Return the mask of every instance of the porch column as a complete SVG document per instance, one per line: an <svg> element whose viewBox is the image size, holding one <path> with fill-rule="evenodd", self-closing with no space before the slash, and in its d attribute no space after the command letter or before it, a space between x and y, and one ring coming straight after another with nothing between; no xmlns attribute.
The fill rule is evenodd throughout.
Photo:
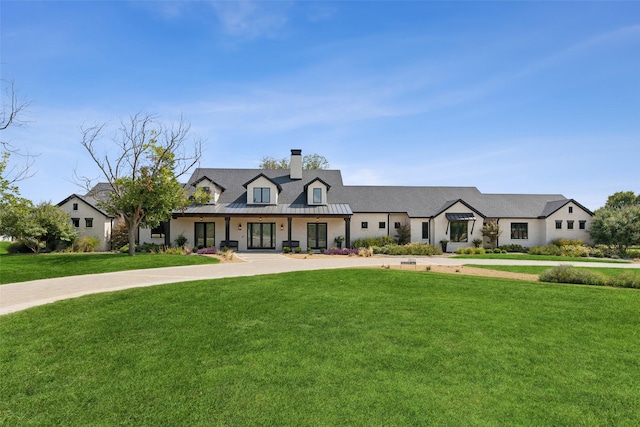
<svg viewBox="0 0 640 427"><path fill-rule="evenodd" d="M351 217L346 217L345 219L344 217L345 223L345 248L349 248L351 247L350 238L350 231Z"/></svg>
<svg viewBox="0 0 640 427"><path fill-rule="evenodd" d="M227 243L230 239L230 217L225 217L225 241L227 241ZM228 246L228 243L227 244Z"/></svg>
<svg viewBox="0 0 640 427"><path fill-rule="evenodd" d="M288 239L289 245L291 245L292 235L292 217L287 217L288 229Z"/></svg>

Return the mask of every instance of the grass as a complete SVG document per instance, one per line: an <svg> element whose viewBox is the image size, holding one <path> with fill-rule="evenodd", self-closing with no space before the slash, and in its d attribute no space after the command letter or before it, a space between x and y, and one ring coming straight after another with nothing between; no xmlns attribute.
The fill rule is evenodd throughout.
<svg viewBox="0 0 640 427"><path fill-rule="evenodd" d="M620 260L615 260L608 258L598 258L576 257L569 257L546 255L511 254L471 254L467 255L453 255L452 258L469 259L496 259L519 260L547 261L570 262L586 262L609 263L627 263L630 261Z"/></svg>
<svg viewBox="0 0 640 427"><path fill-rule="evenodd" d="M7 254L7 249L9 246L11 242L7 241L0 241L0 255Z"/></svg>
<svg viewBox="0 0 640 427"><path fill-rule="evenodd" d="M203 264L219 262L216 258L201 256L138 254L133 257L123 254L101 253L86 253L82 254L52 254L0 255L0 284L28 281L33 280L68 276L153 268Z"/></svg>
<svg viewBox="0 0 640 427"><path fill-rule="evenodd" d="M388 270L354 269L295 273L184 283L87 296L0 317L0 424L9 425L363 425L636 425L640 415L640 339L640 292L630 290L564 286L539 283Z"/></svg>
<svg viewBox="0 0 640 427"><path fill-rule="evenodd" d="M508 271L511 272L531 274L539 274L553 267L550 266L515 266L511 265L507 266L499 265L490 265L464 264L470 267L482 268L490 270ZM626 272L630 272L633 274L640 276L640 269L614 268L577 267L573 267L579 270L588 270L598 272L610 277L614 277Z"/></svg>

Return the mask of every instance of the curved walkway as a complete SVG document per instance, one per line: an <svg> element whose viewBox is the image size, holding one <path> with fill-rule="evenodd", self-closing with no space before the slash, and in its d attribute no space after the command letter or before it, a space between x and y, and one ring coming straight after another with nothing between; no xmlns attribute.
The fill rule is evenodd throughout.
<svg viewBox="0 0 640 427"><path fill-rule="evenodd" d="M242 262L136 270L48 279L0 285L0 315L6 314L57 301L96 293L116 291L126 289L197 280L260 275L297 271L390 265L397 265L409 258L415 259L418 265L434 265L457 266L465 264L503 265L542 265L555 266L561 264L571 264L575 266L594 267L640 268L640 264L585 263L578 262L562 263L548 261L460 259L448 257L374 257L370 258L356 257L310 257L306 259L296 259L273 253L240 253L235 255L246 261Z"/></svg>

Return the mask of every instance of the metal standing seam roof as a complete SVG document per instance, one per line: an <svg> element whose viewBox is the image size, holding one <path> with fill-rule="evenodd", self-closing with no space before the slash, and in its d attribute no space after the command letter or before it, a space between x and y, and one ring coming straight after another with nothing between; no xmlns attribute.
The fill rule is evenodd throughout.
<svg viewBox="0 0 640 427"><path fill-rule="evenodd" d="M446 213L445 215L448 221L467 221L471 220L474 221L477 219L474 215L473 213Z"/></svg>
<svg viewBox="0 0 640 427"><path fill-rule="evenodd" d="M352 215L353 212L348 204L343 203L313 206L301 204L292 204L288 205L284 204L259 206L261 205L249 205L245 203L230 203L228 204L206 205L190 207L175 213L177 215L191 216L204 215L265 215L310 215L333 216L343 216Z"/></svg>

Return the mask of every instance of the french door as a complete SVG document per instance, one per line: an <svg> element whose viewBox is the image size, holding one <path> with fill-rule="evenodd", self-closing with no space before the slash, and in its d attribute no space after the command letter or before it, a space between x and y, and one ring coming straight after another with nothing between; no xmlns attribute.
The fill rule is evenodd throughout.
<svg viewBox="0 0 640 427"><path fill-rule="evenodd" d="M307 223L307 246L313 249L327 249L327 223Z"/></svg>
<svg viewBox="0 0 640 427"><path fill-rule="evenodd" d="M275 249L276 246L275 223L248 223L248 233L247 235L248 241L247 245L248 249Z"/></svg>
<svg viewBox="0 0 640 427"><path fill-rule="evenodd" d="M198 248L211 247L215 247L215 223L209 222L195 222L195 246Z"/></svg>

